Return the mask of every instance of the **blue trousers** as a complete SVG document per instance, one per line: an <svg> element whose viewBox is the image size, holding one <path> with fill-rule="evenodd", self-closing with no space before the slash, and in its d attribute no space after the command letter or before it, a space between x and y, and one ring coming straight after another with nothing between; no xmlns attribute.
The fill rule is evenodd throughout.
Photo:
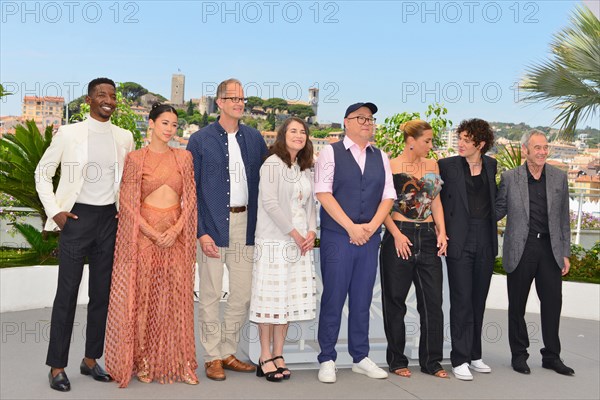
<svg viewBox="0 0 600 400"><path fill-rule="evenodd" d="M318 339L321 351L317 358L320 363L331 360L336 361L337 355L335 348L338 338L343 307L347 296L349 312L348 321L348 347L354 363L358 363L369 354L369 337L370 308L377 269L379 247L381 239L379 234L375 233L365 245L361 246L350 244L348 235L326 230L321 232L320 259L323 286L318 331Z"/></svg>

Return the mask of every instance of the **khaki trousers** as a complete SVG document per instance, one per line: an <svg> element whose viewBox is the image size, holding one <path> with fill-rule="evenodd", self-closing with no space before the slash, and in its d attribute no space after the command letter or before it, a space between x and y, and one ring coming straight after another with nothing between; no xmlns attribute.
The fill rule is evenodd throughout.
<svg viewBox="0 0 600 400"><path fill-rule="evenodd" d="M230 213L230 224L229 228L230 238L229 247L219 247L220 258L208 258L198 245L197 259L199 267L199 318L201 337L201 343L205 351L205 362L224 358L236 353L238 344L240 340L240 331L247 318L251 294L252 275L254 246L246 246L247 211L240 213ZM222 285L224 268L223 263L227 266L229 273L229 296L225 306L223 320L221 321L219 308L222 291Z"/></svg>

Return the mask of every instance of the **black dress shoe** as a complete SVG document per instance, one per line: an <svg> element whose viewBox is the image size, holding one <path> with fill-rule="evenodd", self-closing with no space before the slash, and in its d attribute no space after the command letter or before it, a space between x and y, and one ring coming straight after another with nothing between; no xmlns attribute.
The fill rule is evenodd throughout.
<svg viewBox="0 0 600 400"><path fill-rule="evenodd" d="M542 367L547 369L551 369L555 371L560 374L565 375L571 376L575 373L573 369L567 366L559 359L555 359L553 360L547 361L543 361L542 363Z"/></svg>
<svg viewBox="0 0 600 400"><path fill-rule="evenodd" d="M111 376L97 363L92 368L88 367L83 359L80 367L80 371L82 375L90 375L96 380L102 382L110 382L113 380Z"/></svg>
<svg viewBox="0 0 600 400"><path fill-rule="evenodd" d="M512 368L517 372L524 374L530 374L531 371L525 359L520 359L512 362Z"/></svg>
<svg viewBox="0 0 600 400"><path fill-rule="evenodd" d="M70 382L65 372L61 372L54 377L52 375L52 370L50 370L48 377L49 379L50 387L55 390L63 392L67 392L71 390Z"/></svg>

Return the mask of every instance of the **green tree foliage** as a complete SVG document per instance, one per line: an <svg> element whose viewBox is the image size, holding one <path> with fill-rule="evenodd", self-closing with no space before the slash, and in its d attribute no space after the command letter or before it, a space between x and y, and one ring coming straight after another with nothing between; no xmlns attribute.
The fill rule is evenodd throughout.
<svg viewBox="0 0 600 400"><path fill-rule="evenodd" d="M143 142L141 133L137 126L138 123L144 119L139 115L135 114L131 108L133 104L131 100L126 99L120 90L121 84L117 84L116 101L116 108L111 117L111 122L116 125L131 132L137 149L142 147ZM83 121L89 113L90 109L88 104L85 103L81 105L79 113L73 115L70 119L71 122Z"/></svg>
<svg viewBox="0 0 600 400"><path fill-rule="evenodd" d="M269 131L275 131L276 122L276 118L274 112L272 112L268 114L266 128Z"/></svg>
<svg viewBox="0 0 600 400"><path fill-rule="evenodd" d="M30 245L32 250L36 257L38 263L42 264L51 257L57 257L58 239L58 234L53 232L45 235L41 232L31 225L27 224L16 223L15 227Z"/></svg>
<svg viewBox="0 0 600 400"><path fill-rule="evenodd" d="M271 98L264 101L262 106L266 109L267 108L273 108L271 109L276 110L283 111L288 110L288 105L287 101L281 98Z"/></svg>
<svg viewBox="0 0 600 400"><path fill-rule="evenodd" d="M243 119L243 122L244 124L253 128L258 129L258 122L256 119L248 117L247 117Z"/></svg>
<svg viewBox="0 0 600 400"><path fill-rule="evenodd" d="M133 102L139 101L139 98L149 91L141 85L137 83L133 82L125 82L118 85L118 90L123 94L124 98Z"/></svg>
<svg viewBox="0 0 600 400"><path fill-rule="evenodd" d="M205 126L209 125L209 118L207 112L205 111L202 116L201 127L205 127Z"/></svg>
<svg viewBox="0 0 600 400"><path fill-rule="evenodd" d="M311 106L299 104L288 105L288 112L292 115L302 119L307 119L305 118L311 117L315 115L313 110Z"/></svg>
<svg viewBox="0 0 600 400"><path fill-rule="evenodd" d="M263 105L263 100L259 97L254 96L250 96L247 100L248 100L246 104L246 108L250 110L255 107L262 107Z"/></svg>
<svg viewBox="0 0 600 400"><path fill-rule="evenodd" d="M86 97L87 96L83 95L68 103L69 116L71 116L82 113L81 112L81 105L86 103L85 102ZM66 115L63 116L66 118Z"/></svg>
<svg viewBox="0 0 600 400"><path fill-rule="evenodd" d="M548 60L529 66L520 87L528 93L523 100L539 101L550 103L560 111L553 123L560 123L563 137L572 138L577 124L596 114L600 109L600 21L587 7L581 6L576 9L571 18L571 25L554 35L554 39L550 45L552 57Z"/></svg>
<svg viewBox="0 0 600 400"><path fill-rule="evenodd" d="M0 98L10 95L12 95L12 93L6 92L2 85L0 83Z"/></svg>
<svg viewBox="0 0 600 400"><path fill-rule="evenodd" d="M324 138L328 136L331 132L340 131L340 129L338 128L325 128L327 129L318 130L320 129L315 129L311 130L311 136L312 136L316 138Z"/></svg>
<svg viewBox="0 0 600 400"><path fill-rule="evenodd" d="M385 119L383 124L379 125L375 137L376 145L381 149L390 155L391 159L397 156L402 152L405 144L403 135L399 127L405 122L416 119L421 119L420 112L401 112ZM446 118L447 110L443 105L436 103L428 106L425 112L425 118L432 127L434 137L433 142L434 148L439 148L444 144L441 137L443 133L448 127L452 125L452 121ZM434 152L429 156L434 156Z"/></svg>
<svg viewBox="0 0 600 400"><path fill-rule="evenodd" d="M192 100L189 100L187 107L187 112L186 112L188 116L192 116L194 114L195 110L194 104L193 104Z"/></svg>
<svg viewBox="0 0 600 400"><path fill-rule="evenodd" d="M37 194L35 186L35 170L43 154L50 144L52 139L53 125L46 127L43 136L33 120L29 120L23 125L17 125L14 135L10 134L4 135L0 140L0 187L3 193L13 196L21 206L32 208L40 214L45 224L46 218L43 206ZM58 169L53 181L55 189L57 186L60 172Z"/></svg>
<svg viewBox="0 0 600 400"><path fill-rule="evenodd" d="M161 95L157 93L149 92L148 93L157 97L159 102L164 102L168 101L168 99Z"/></svg>

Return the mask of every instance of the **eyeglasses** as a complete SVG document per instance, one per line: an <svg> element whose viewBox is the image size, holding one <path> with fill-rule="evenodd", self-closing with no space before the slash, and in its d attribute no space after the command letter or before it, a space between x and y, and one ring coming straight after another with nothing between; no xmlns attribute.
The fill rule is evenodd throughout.
<svg viewBox="0 0 600 400"><path fill-rule="evenodd" d="M357 121L360 125L364 125L368 123L370 125L371 125L375 124L376 120L376 118L370 118L362 116L355 116L357 117L346 118L349 119L357 119Z"/></svg>
<svg viewBox="0 0 600 400"><path fill-rule="evenodd" d="M239 103L240 101L244 103L247 103L248 99L247 98L239 97L223 97L220 99L226 100L230 100L234 103Z"/></svg>

